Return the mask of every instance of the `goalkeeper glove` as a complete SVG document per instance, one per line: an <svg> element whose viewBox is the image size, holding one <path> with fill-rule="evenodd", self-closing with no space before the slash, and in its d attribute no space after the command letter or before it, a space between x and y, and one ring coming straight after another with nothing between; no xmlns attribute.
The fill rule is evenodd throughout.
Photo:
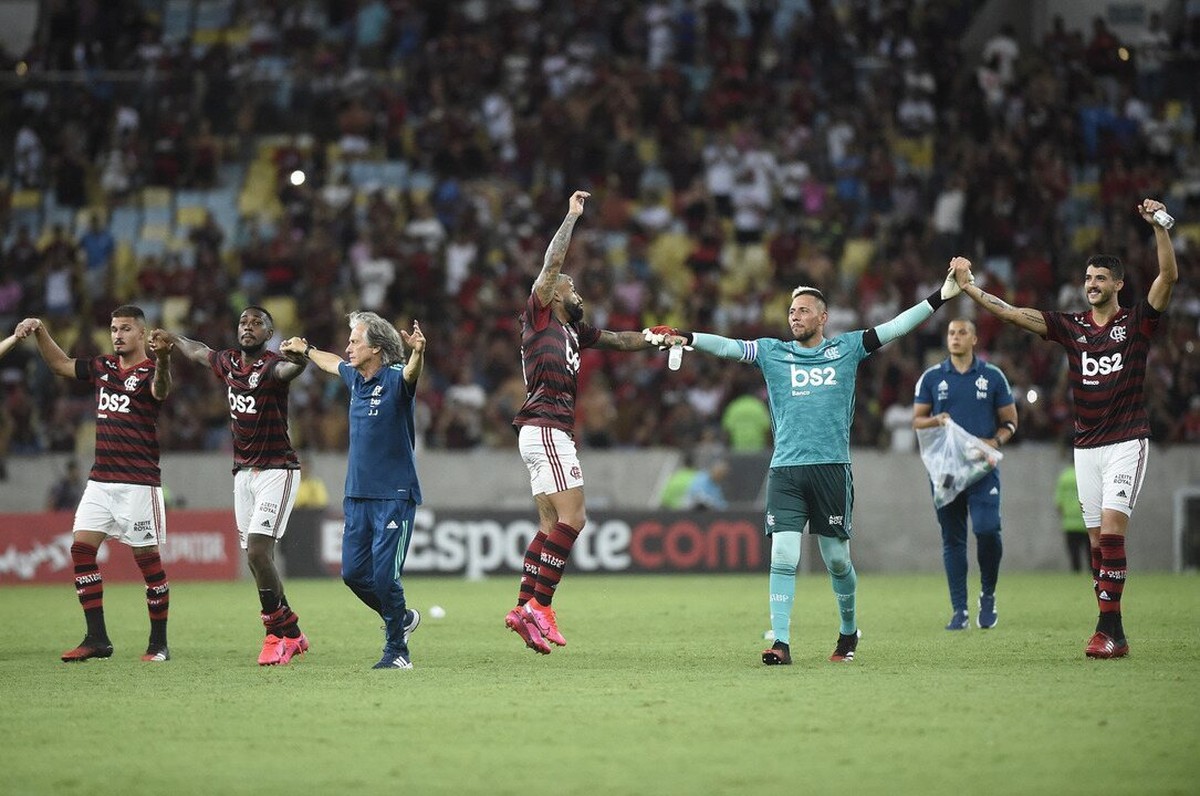
<svg viewBox="0 0 1200 796"><path fill-rule="evenodd" d="M955 297L961 293L962 289L955 279L952 269L947 275L943 284L940 290L940 297L944 302ZM971 285L975 283L974 275L969 273L968 280Z"/></svg>
<svg viewBox="0 0 1200 796"><path fill-rule="evenodd" d="M671 326L660 325L641 330L646 341L661 348L666 348L666 338L670 336L679 336L679 332Z"/></svg>

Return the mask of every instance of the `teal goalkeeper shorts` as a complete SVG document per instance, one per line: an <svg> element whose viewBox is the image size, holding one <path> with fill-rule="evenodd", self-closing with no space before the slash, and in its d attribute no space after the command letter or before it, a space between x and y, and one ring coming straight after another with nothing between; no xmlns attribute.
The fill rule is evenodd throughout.
<svg viewBox="0 0 1200 796"><path fill-rule="evenodd" d="M802 531L807 523L810 533L848 540L852 534L852 513L854 498L853 478L849 464L817 464L771 468L768 474L765 531L767 535L780 531Z"/></svg>

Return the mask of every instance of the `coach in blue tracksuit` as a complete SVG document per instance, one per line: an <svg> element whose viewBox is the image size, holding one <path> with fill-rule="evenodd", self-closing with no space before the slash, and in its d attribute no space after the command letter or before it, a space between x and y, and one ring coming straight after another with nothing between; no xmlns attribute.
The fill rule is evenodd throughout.
<svg viewBox="0 0 1200 796"><path fill-rule="evenodd" d="M374 669L412 669L407 640L420 621L419 611L407 608L401 576L411 537L416 508L422 500L414 461L414 403L417 381L423 369L425 338L415 320L411 334L397 329L374 312L356 312L349 315L350 334L345 361L333 353L317 350L301 338L286 339L279 349L287 355L307 357L323 371L340 376L350 390L348 463L344 503L345 525L342 547L342 576L345 583L360 600L379 614L385 625L383 656Z"/></svg>
<svg viewBox="0 0 1200 796"><path fill-rule="evenodd" d="M974 351L977 341L974 322L956 318L949 323L946 338L949 357L923 373L916 385L913 428L918 429L940 425L948 418L994 447L999 448L1012 439L1017 429L1017 414L1009 383L999 368L976 357ZM993 470L937 512L943 540L943 556L953 613L946 630L964 630L970 627L967 603L967 528L968 516L975 535L981 586L977 623L980 628L992 628L997 622L995 592L1002 553L999 471Z"/></svg>

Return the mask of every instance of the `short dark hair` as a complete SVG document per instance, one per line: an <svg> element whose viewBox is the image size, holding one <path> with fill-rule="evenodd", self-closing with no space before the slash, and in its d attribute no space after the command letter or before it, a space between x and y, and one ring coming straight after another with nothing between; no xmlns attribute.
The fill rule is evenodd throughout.
<svg viewBox="0 0 1200 796"><path fill-rule="evenodd" d="M1125 274L1124 266L1120 258L1113 255L1097 254L1089 257L1084 268L1089 267L1105 268L1111 271L1112 275L1115 280L1124 280Z"/></svg>
<svg viewBox="0 0 1200 796"><path fill-rule="evenodd" d="M249 305L241 312L251 311L255 311L262 314L270 324L273 329L274 327L274 321L272 316L268 310L258 305Z"/></svg>
<svg viewBox="0 0 1200 796"><path fill-rule="evenodd" d="M141 308L135 305L128 304L117 307L111 313L111 318L134 318L144 323L146 319L145 314Z"/></svg>

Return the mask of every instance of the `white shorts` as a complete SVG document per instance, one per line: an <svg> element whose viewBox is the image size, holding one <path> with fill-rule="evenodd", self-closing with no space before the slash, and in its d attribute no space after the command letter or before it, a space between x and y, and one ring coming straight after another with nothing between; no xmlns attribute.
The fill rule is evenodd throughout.
<svg viewBox="0 0 1200 796"><path fill-rule="evenodd" d="M234 478L234 505L240 545L243 550L247 548L249 534L266 535L278 540L283 537L294 505L299 484L299 471L286 469L239 469Z"/></svg>
<svg viewBox="0 0 1200 796"><path fill-rule="evenodd" d="M1101 527L1101 513L1103 509L1119 511L1127 516L1131 515L1144 479L1148 457L1148 439L1126 441L1099 447L1074 450L1078 494L1085 523L1088 528Z"/></svg>
<svg viewBox="0 0 1200 796"><path fill-rule="evenodd" d="M145 547L165 544L166 538L165 504L161 487L88 480L74 518L73 531L97 531L132 547Z"/></svg>
<svg viewBox="0 0 1200 796"><path fill-rule="evenodd" d="M574 440L563 430L533 426L521 426L519 432L519 447L520 453L530 473L531 486L533 495L558 493L584 485L583 476Z"/></svg>

